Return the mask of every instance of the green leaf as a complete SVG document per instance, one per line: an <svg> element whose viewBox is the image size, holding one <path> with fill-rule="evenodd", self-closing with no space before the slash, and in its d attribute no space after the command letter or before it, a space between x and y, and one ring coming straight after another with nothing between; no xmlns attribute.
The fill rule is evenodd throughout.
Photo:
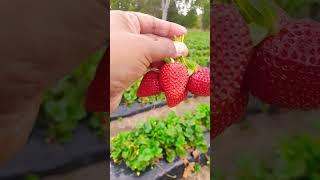
<svg viewBox="0 0 320 180"><path fill-rule="evenodd" d="M237 5L240 12L243 16L250 28L251 38L252 36L254 45L256 45L260 43L263 39L269 35L278 33L280 31L279 24L279 9L275 4L268 0L235 0L235 4Z"/></svg>
<svg viewBox="0 0 320 180"><path fill-rule="evenodd" d="M173 162L173 161L176 156L176 152L172 149L167 149L166 152L166 160L169 162Z"/></svg>
<svg viewBox="0 0 320 180"><path fill-rule="evenodd" d="M196 163L194 167L194 171L196 172L200 172L201 168L200 164Z"/></svg>
<svg viewBox="0 0 320 180"><path fill-rule="evenodd" d="M267 29L254 23L250 23L249 25L250 33L251 38L254 46L258 45L268 34L269 33Z"/></svg>
<svg viewBox="0 0 320 180"><path fill-rule="evenodd" d="M30 174L31 175L27 175L22 179L27 180L40 180L40 177L36 175Z"/></svg>

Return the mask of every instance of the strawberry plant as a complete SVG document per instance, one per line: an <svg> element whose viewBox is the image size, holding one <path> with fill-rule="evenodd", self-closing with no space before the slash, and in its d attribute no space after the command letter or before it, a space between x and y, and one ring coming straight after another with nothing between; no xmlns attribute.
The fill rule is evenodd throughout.
<svg viewBox="0 0 320 180"><path fill-rule="evenodd" d="M198 150L202 153L207 153L208 145L204 137L204 133L209 125L209 121L210 109L209 104L202 104L197 107L195 112L186 111L184 116L177 116L174 112L170 112L164 119L160 119L151 117L145 122L138 125L135 131L119 133L119 134L111 139L111 158L115 164L124 163L132 170L135 171L138 175L149 167L152 167L158 163L160 159L166 159L166 161L170 162L174 161L176 157L185 158L187 157L188 149Z"/></svg>
<svg viewBox="0 0 320 180"><path fill-rule="evenodd" d="M238 160L237 165L239 170L237 173L237 179L241 180L252 179L268 180L271 179L286 179L290 180L297 179L315 179L315 180L320 178L319 166L320 160L320 144L319 138L315 138L308 135L298 135L284 139L277 144L273 152L274 155L272 161L268 162L260 160L256 157L251 155L244 155Z"/></svg>
<svg viewBox="0 0 320 180"><path fill-rule="evenodd" d="M186 37L185 37L184 41L187 46L189 50L188 60L189 59L195 62L201 66L208 66L210 63L210 36L208 31L203 32L201 31L190 31Z"/></svg>
<svg viewBox="0 0 320 180"><path fill-rule="evenodd" d="M90 57L85 62L75 69L72 73L68 75L63 79L59 81L57 85L49 90L44 97L40 108L39 117L37 122L37 126L47 129L47 134L50 140L55 140L62 143L69 141L72 138L73 132L78 126L81 120L86 120L86 124L88 124L91 128L90 124L94 124L99 121L98 117L95 115L88 114L85 109L85 95L87 88L95 73L97 64L101 60L103 53L102 51L98 51ZM100 125L95 125L93 129L99 134L103 134L101 132L102 126Z"/></svg>

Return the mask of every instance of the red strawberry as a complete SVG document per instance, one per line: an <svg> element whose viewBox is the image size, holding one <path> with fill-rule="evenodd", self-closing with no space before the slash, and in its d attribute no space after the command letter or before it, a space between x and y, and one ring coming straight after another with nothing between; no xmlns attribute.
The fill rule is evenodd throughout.
<svg viewBox="0 0 320 180"><path fill-rule="evenodd" d="M221 103L214 103L215 105L211 111L212 115L212 117L216 118L216 120L214 119L213 129L211 130L211 134L213 138L222 133L225 129L225 128L230 126L242 117L243 113L246 111L246 107L248 103L248 95L247 93L243 94L238 95L238 97L240 97L231 102L227 100L225 104ZM219 111L214 110L214 109L218 109Z"/></svg>
<svg viewBox="0 0 320 180"><path fill-rule="evenodd" d="M177 105L182 101L184 100L187 94L186 86L187 86L189 76L188 71L184 64L182 63L175 62L171 63L165 63L162 67L160 71L160 77L159 75L160 84L165 94L168 106L173 107Z"/></svg>
<svg viewBox="0 0 320 180"><path fill-rule="evenodd" d="M253 46L251 40L248 26L240 14L234 6L230 5L224 5L221 4L212 6L211 13L211 37L210 46L213 47L211 52L212 66L211 66L213 85L213 106L211 111L214 129L211 132L211 137L214 138L226 128L239 119L245 111L248 100L248 92L243 88L245 71L251 56L251 51Z"/></svg>
<svg viewBox="0 0 320 180"><path fill-rule="evenodd" d="M137 91L137 96L140 97L146 97L155 95L160 93L161 92L161 88L159 82L159 73L154 71L148 71L144 76Z"/></svg>
<svg viewBox="0 0 320 180"><path fill-rule="evenodd" d="M282 26L277 34L268 37L258 45L255 49L253 60L248 69L247 78L247 83L250 90L253 95L274 106L286 108L299 109L308 109L315 108L320 106L320 23L310 20L292 20L286 24L282 24Z"/></svg>
<svg viewBox="0 0 320 180"><path fill-rule="evenodd" d="M165 63L165 61L158 61L160 62L155 62L150 65L152 66L150 67L155 68L160 70L161 68Z"/></svg>
<svg viewBox="0 0 320 180"><path fill-rule="evenodd" d="M99 65L98 65L95 77L91 83L88 89L86 96L86 100L85 104L87 111L92 112L107 112L109 109L109 103L107 103L107 94L109 94L109 89L107 86L107 76L108 72L107 63L107 58L109 58L109 53L110 53L109 49L108 49Z"/></svg>
<svg viewBox="0 0 320 180"><path fill-rule="evenodd" d="M187 86L187 89L193 94L199 96L210 96L210 69L208 68L202 68L190 76Z"/></svg>

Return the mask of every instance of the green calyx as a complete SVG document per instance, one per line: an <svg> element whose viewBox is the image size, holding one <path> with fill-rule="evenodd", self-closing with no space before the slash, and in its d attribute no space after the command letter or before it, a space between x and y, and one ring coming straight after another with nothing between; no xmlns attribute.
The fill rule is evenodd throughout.
<svg viewBox="0 0 320 180"><path fill-rule="evenodd" d="M194 73L197 69L196 69L198 64L195 62L186 58L186 57L181 56L175 59L171 58L170 62L178 62L182 63L187 67L188 71L188 72L190 75ZM175 40L173 41L180 42L184 43L184 35L183 35L179 37L175 37ZM169 61L164 60L167 62Z"/></svg>
<svg viewBox="0 0 320 180"><path fill-rule="evenodd" d="M183 44L184 40L184 35L183 35L179 37L174 37L174 41L178 42L182 42Z"/></svg>
<svg viewBox="0 0 320 180"><path fill-rule="evenodd" d="M250 30L250 34L254 45L256 45L260 43L265 37L278 33L280 29L279 25L280 23L279 13L279 9L275 3L271 0L234 0L234 2L238 8L239 11L249 26Z"/></svg>

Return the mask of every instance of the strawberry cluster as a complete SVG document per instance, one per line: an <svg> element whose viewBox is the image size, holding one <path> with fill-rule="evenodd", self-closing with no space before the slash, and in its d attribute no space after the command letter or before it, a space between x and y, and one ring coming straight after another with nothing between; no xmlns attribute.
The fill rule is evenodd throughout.
<svg viewBox="0 0 320 180"><path fill-rule="evenodd" d="M297 109L308 110L320 107L320 23L314 21L309 19L294 19L289 17L285 12L269 1L261 0L258 4L254 4L247 0L234 0L235 4L224 4L222 3L214 4L211 10L211 47L213 47L211 53L213 73L213 108L212 112L213 128L211 132L211 137L213 138L220 134L226 128L240 119L240 118L246 110L249 94L255 96L266 103L279 108Z"/></svg>
<svg viewBox="0 0 320 180"><path fill-rule="evenodd" d="M184 100L189 92L195 95L200 96L210 96L210 72L209 68L203 68L197 65L190 63L185 57L180 57L176 59L171 59L157 63L152 65L152 69L145 74L143 78L137 91L137 97L146 97L156 95L164 91L168 107L173 107L177 105ZM183 43L183 38L180 38L175 41ZM185 54L182 51L181 55Z"/></svg>

